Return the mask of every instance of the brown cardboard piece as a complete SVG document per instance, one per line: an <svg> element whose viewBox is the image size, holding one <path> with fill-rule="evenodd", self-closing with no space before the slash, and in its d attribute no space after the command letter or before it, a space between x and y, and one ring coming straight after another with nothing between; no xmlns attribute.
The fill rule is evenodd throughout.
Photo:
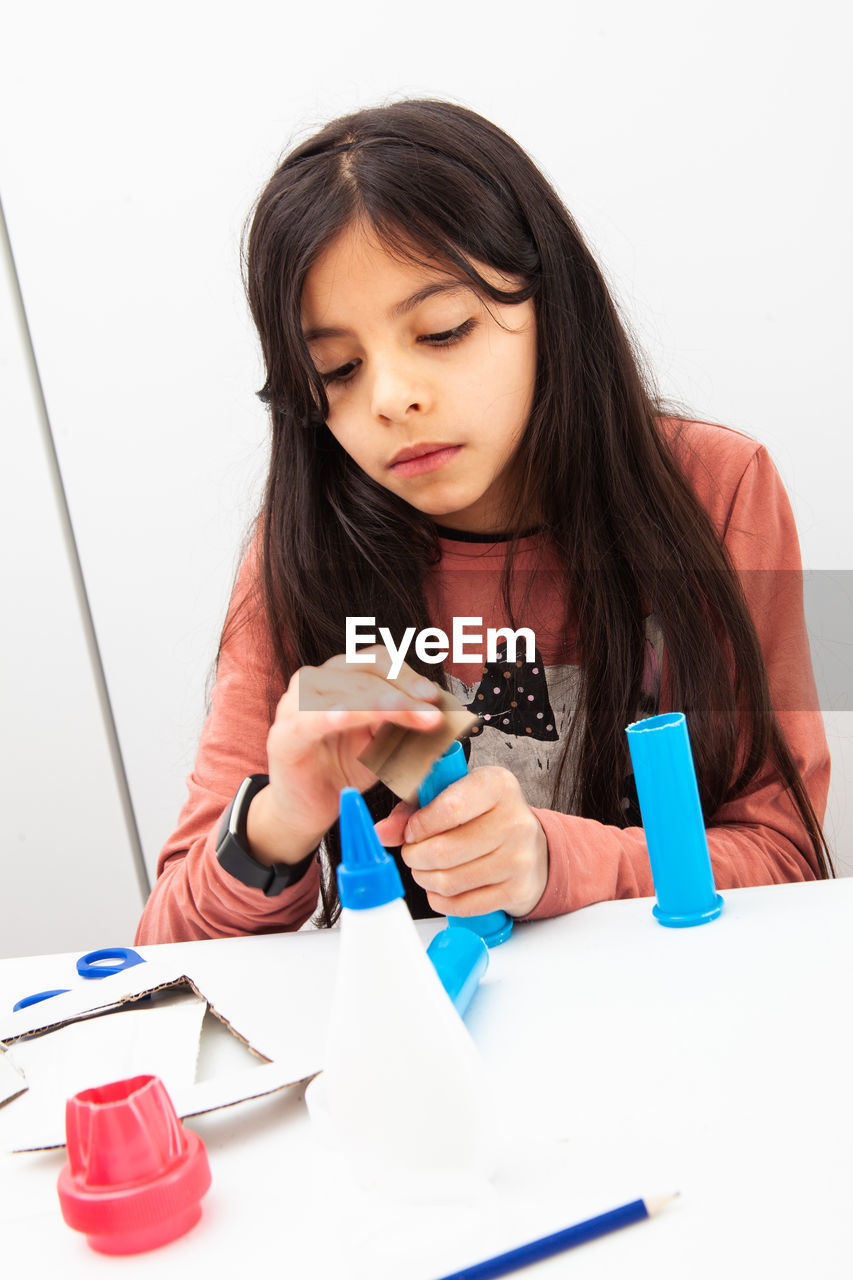
<svg viewBox="0 0 853 1280"><path fill-rule="evenodd" d="M452 694L437 686L440 695L437 704L443 715L443 721L435 730L427 731L408 729L390 723L382 726L358 760L370 769L400 799L410 804L417 805L417 788L432 766L454 741L468 735L480 718L472 713Z"/></svg>

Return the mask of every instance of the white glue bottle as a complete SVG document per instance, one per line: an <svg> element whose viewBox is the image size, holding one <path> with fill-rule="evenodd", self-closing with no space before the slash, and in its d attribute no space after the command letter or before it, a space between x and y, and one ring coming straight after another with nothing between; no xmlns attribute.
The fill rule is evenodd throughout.
<svg viewBox="0 0 853 1280"><path fill-rule="evenodd" d="M313 1120L320 1126L322 1137L343 1155L359 1182L410 1200L448 1200L476 1194L492 1170L493 1108L485 1067L468 1032L429 959L406 906L399 871L377 839L369 812L357 789L347 788L341 793L340 824L343 860L337 874L342 907L340 949L324 1067L305 1095Z"/></svg>

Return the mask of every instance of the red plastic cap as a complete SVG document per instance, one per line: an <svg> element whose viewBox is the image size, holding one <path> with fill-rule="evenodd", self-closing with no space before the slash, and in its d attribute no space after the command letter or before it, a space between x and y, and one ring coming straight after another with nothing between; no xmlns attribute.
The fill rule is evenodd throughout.
<svg viewBox="0 0 853 1280"><path fill-rule="evenodd" d="M59 1174L58 1191L63 1217L68 1225L86 1234L91 1247L102 1253L119 1254L142 1252L159 1246L187 1232L201 1217L201 1200L211 1181L206 1151L200 1137L182 1126L160 1078L144 1075L83 1091L66 1103L66 1128L68 1161Z"/></svg>

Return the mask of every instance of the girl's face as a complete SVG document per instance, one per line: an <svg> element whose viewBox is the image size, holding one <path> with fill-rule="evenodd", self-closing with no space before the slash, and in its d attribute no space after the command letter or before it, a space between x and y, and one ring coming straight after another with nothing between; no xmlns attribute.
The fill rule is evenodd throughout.
<svg viewBox="0 0 853 1280"><path fill-rule="evenodd" d="M371 478L441 524L463 531L488 533L505 532L506 511L515 491L513 460L530 414L536 368L536 339L533 303L485 305L475 292L446 271L397 260L380 245L369 231L356 224L342 231L307 273L302 298L302 323L311 356L324 381L329 404L328 427L341 446ZM477 262L485 279L504 289L519 285Z"/></svg>

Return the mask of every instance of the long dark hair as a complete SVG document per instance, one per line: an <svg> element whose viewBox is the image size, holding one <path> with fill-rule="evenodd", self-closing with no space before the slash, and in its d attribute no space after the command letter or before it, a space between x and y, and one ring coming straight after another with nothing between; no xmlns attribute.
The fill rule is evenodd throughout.
<svg viewBox="0 0 853 1280"><path fill-rule="evenodd" d="M663 406L574 221L532 160L500 129L466 108L440 101L404 101L338 118L289 154L258 198L245 247L246 286L268 376L260 394L271 410L272 453L259 533L263 570L261 597L281 682L303 664L317 665L345 650L345 616L370 614L398 635L408 626L429 626L423 580L440 555L434 522L370 479L344 452L323 423L329 404L303 339L299 308L305 275L320 253L346 225L361 219L389 250L410 260L442 262L487 300L511 304L532 298L537 324L537 372L531 416L514 464L519 483L516 508L507 514L507 530L524 528L524 513L536 510L565 567L564 589L577 617L581 675L578 707L554 785L553 807L623 827L622 783L630 769L624 729L636 713L643 674L644 616L653 610L661 622L668 668L669 703L687 715L705 820L748 785L768 758L774 762L809 835L816 875L830 875L828 851L817 817L771 706L763 657L744 597L708 515L686 483L659 426ZM330 925L338 911L333 872L340 855L337 829L327 835L321 918ZM523 283L517 290L498 290L474 269L477 261ZM388 814L395 798L380 784L365 797L375 818ZM507 605L514 553L511 542L502 588Z"/></svg>

